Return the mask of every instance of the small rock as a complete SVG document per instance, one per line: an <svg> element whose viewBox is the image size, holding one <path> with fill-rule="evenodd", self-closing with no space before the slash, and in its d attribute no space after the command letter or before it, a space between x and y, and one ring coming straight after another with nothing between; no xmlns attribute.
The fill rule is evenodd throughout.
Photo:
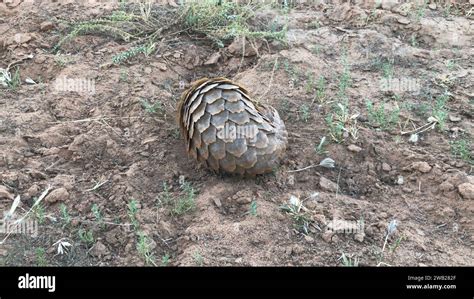
<svg viewBox="0 0 474 299"><path fill-rule="evenodd" d="M332 239L333 235L334 237L334 232L330 231L331 230L326 230L326 232L325 230L321 236L324 241L328 243L331 243Z"/></svg>
<svg viewBox="0 0 474 299"><path fill-rule="evenodd" d="M304 239L309 243L313 243L314 242L314 238L308 235L305 235Z"/></svg>
<svg viewBox="0 0 474 299"><path fill-rule="evenodd" d="M6 198L12 200L13 200L14 196L13 194L9 192L7 188L4 186L0 185L0 198Z"/></svg>
<svg viewBox="0 0 474 299"><path fill-rule="evenodd" d="M32 40L32 36L28 33L16 33L14 37L14 41L18 44L23 44L28 42Z"/></svg>
<svg viewBox="0 0 474 299"><path fill-rule="evenodd" d="M62 187L54 190L48 195L46 196L45 201L49 203L54 203L60 201L65 201L69 198L69 194L67 190L66 189Z"/></svg>
<svg viewBox="0 0 474 299"><path fill-rule="evenodd" d="M400 175L397 177L397 179L396 183L399 185L403 185L404 181L404 177Z"/></svg>
<svg viewBox="0 0 474 299"><path fill-rule="evenodd" d="M106 246L100 241L98 241L92 248L89 252L93 257L102 257L108 254L108 250Z"/></svg>
<svg viewBox="0 0 474 299"><path fill-rule="evenodd" d="M398 19L397 17L397 22L401 24L407 25L408 24L411 22L408 18L403 17L399 17Z"/></svg>
<svg viewBox="0 0 474 299"><path fill-rule="evenodd" d="M390 165L386 163L382 163L382 170L386 172L387 172L391 171L391 167Z"/></svg>
<svg viewBox="0 0 474 299"><path fill-rule="evenodd" d="M166 64L161 62L156 62L158 63L153 63L152 65L157 68L161 71L166 71L167 69L167 68Z"/></svg>
<svg viewBox="0 0 474 299"><path fill-rule="evenodd" d="M294 254L300 254L304 252L304 247L298 244L297 244L292 247L292 251L290 251Z"/></svg>
<svg viewBox="0 0 474 299"><path fill-rule="evenodd" d="M384 0L386 1L381 1L381 5L382 9L387 10L392 10L393 8L397 6L398 2L397 0ZM376 2L378 2L377 0Z"/></svg>
<svg viewBox="0 0 474 299"><path fill-rule="evenodd" d="M211 65L216 64L221 56L219 52L217 52L213 54L204 62L204 65Z"/></svg>
<svg viewBox="0 0 474 299"><path fill-rule="evenodd" d="M181 53L177 52L176 51L173 55L174 58L179 59L181 57Z"/></svg>
<svg viewBox="0 0 474 299"><path fill-rule="evenodd" d="M423 173L426 173L430 171L431 169L431 167L427 162L421 161L420 162L416 162L412 163L411 167L413 170L417 170Z"/></svg>
<svg viewBox="0 0 474 299"><path fill-rule="evenodd" d="M454 185L447 181L446 181L442 183L441 183L439 187L439 191L444 192L448 192L454 190Z"/></svg>
<svg viewBox="0 0 474 299"><path fill-rule="evenodd" d="M38 195L39 194L41 190L39 186L37 184L33 184L26 192L24 195L27 199L33 198L33 197Z"/></svg>
<svg viewBox="0 0 474 299"><path fill-rule="evenodd" d="M214 204L219 208L222 207L222 204L219 198L215 197L213 199Z"/></svg>
<svg viewBox="0 0 474 299"><path fill-rule="evenodd" d="M320 186L323 190L335 192L337 192L338 188L338 185L330 180L323 177L321 177L319 182Z"/></svg>
<svg viewBox="0 0 474 299"><path fill-rule="evenodd" d="M461 117L455 115L449 114L449 120L452 122L457 122L461 121Z"/></svg>
<svg viewBox="0 0 474 299"><path fill-rule="evenodd" d="M358 153L362 150L362 148L356 145L352 144L347 147L349 151L355 152Z"/></svg>
<svg viewBox="0 0 474 299"><path fill-rule="evenodd" d="M326 225L327 224L327 220L325 216L322 214L315 214L314 216L313 214L313 219L317 222L322 225Z"/></svg>
<svg viewBox="0 0 474 299"><path fill-rule="evenodd" d="M254 42L253 45L246 41L244 37L238 37L234 39L234 41L228 46L228 50L231 54L241 56L244 49L244 41L245 43L245 50L244 55L245 57L249 56L253 56L257 55L257 50L263 43L259 41Z"/></svg>
<svg viewBox="0 0 474 299"><path fill-rule="evenodd" d="M354 240L355 240L361 243L364 241L365 235L363 232L359 232L354 235Z"/></svg>
<svg viewBox="0 0 474 299"><path fill-rule="evenodd" d="M53 23L49 21L45 21L40 24L40 30L43 31L47 31L53 29L54 25Z"/></svg>
<svg viewBox="0 0 474 299"><path fill-rule="evenodd" d="M432 10L436 10L437 6L436 3L432 3L427 6Z"/></svg>
<svg viewBox="0 0 474 299"><path fill-rule="evenodd" d="M458 186L458 190L464 199L468 199L473 200L474 198L474 185L470 183L463 183Z"/></svg>
<svg viewBox="0 0 474 299"><path fill-rule="evenodd" d="M145 66L144 71L146 74L151 74L152 73L152 69L150 67L146 67Z"/></svg>

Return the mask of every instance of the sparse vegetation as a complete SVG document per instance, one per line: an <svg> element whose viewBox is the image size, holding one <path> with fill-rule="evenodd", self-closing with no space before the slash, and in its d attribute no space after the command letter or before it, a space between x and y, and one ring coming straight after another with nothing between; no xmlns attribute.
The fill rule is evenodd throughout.
<svg viewBox="0 0 474 299"><path fill-rule="evenodd" d="M434 104L432 108L432 116L437 119L437 125L438 129L443 130L445 129L446 120L448 115L448 110L446 106L449 99L448 93L444 93L436 98Z"/></svg>
<svg viewBox="0 0 474 299"><path fill-rule="evenodd" d="M61 218L62 219L64 223L64 227L70 225L71 221L71 216L70 216L68 211L66 205L62 203L60 206Z"/></svg>
<svg viewBox="0 0 474 299"><path fill-rule="evenodd" d="M396 107L390 111L386 110L384 103L379 104L376 108L371 100L366 100L366 106L369 120L372 126L377 127L383 129L387 129L391 128L399 122L400 107Z"/></svg>
<svg viewBox="0 0 474 299"><path fill-rule="evenodd" d="M205 35L219 47L223 47L225 43L236 37L244 37L248 39L251 45L245 45L252 47L252 39L257 38L272 39L284 41L286 34L286 27L278 29L274 26L269 26L263 30L255 30L250 26L248 21L253 16L256 7L252 5L241 5L232 1L222 1L218 6L214 0L205 0L201 1L190 1L184 6L182 14L185 27L190 29L194 32Z"/></svg>
<svg viewBox="0 0 474 299"><path fill-rule="evenodd" d="M189 182L185 182L181 185L182 193L183 193L176 201L172 210L172 213L179 216L189 212L192 212L195 208L195 190Z"/></svg>
<svg viewBox="0 0 474 299"><path fill-rule="evenodd" d="M202 267L204 263L204 259L200 252L196 250L193 254L192 258L193 258L194 261L197 266Z"/></svg>
<svg viewBox="0 0 474 299"><path fill-rule="evenodd" d="M132 199L128 204L128 215L132 225L132 227L135 231L138 229L139 225L137 218L138 208L138 204L136 200Z"/></svg>
<svg viewBox="0 0 474 299"><path fill-rule="evenodd" d="M92 230L88 230L81 228L78 231L78 235L80 240L89 247L93 245L95 241L93 232Z"/></svg>
<svg viewBox="0 0 474 299"><path fill-rule="evenodd" d="M349 257L344 253L343 252L340 258L342 262L342 265L346 267L356 267L359 265L359 261L358 257Z"/></svg>
<svg viewBox="0 0 474 299"><path fill-rule="evenodd" d="M46 257L46 252L44 248L43 247L39 247L35 249L36 261L36 265L39 267L43 267L47 266L48 263Z"/></svg>
<svg viewBox="0 0 474 299"><path fill-rule="evenodd" d="M469 140L465 139L461 139L454 141L450 142L451 150L452 155L456 158L459 158L471 164L474 164L474 157L471 156L471 144Z"/></svg>
<svg viewBox="0 0 474 299"><path fill-rule="evenodd" d="M147 265L152 265L156 266L155 259L156 261L154 254L152 253L151 246L151 241L150 241L148 236L147 236L142 232L138 232L137 250L139 254L144 260Z"/></svg>
<svg viewBox="0 0 474 299"><path fill-rule="evenodd" d="M304 122L308 122L311 116L310 109L309 105L307 104L302 104L300 107L299 111L300 119Z"/></svg>
<svg viewBox="0 0 474 299"><path fill-rule="evenodd" d="M161 101L157 100L156 102L152 104L147 101L146 99L142 99L141 104L142 102L142 107L144 108L147 113L153 114L159 112L163 114L164 114L164 109Z"/></svg>

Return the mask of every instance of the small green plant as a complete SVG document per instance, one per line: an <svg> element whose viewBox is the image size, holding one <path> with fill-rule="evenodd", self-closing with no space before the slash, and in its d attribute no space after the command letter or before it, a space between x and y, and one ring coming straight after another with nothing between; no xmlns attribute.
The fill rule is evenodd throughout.
<svg viewBox="0 0 474 299"><path fill-rule="evenodd" d="M147 101L146 99L142 99L141 104L142 102L142 107L144 108L147 113L153 114L158 112L163 113L164 111L163 104L159 100L152 104Z"/></svg>
<svg viewBox="0 0 474 299"><path fill-rule="evenodd" d="M152 265L156 266L155 259L156 261L154 254L152 253L151 246L151 242L148 237L142 232L138 232L137 250L139 254L144 260L147 265Z"/></svg>
<svg viewBox="0 0 474 299"><path fill-rule="evenodd" d="M453 59L449 59L444 62L444 63L446 67L448 70L449 71L454 71L457 66L457 64L455 60Z"/></svg>
<svg viewBox="0 0 474 299"><path fill-rule="evenodd" d="M382 72L384 77L388 79L392 78L394 74L394 71L393 62L389 61L382 63Z"/></svg>
<svg viewBox="0 0 474 299"><path fill-rule="evenodd" d="M324 147L326 144L326 136L323 136L320 141L318 145L316 146L315 147L315 152L319 155L323 155L327 153L327 149L326 151Z"/></svg>
<svg viewBox="0 0 474 299"><path fill-rule="evenodd" d="M47 266L46 252L44 248L43 247L39 247L35 249L36 263L36 265L40 267L44 267Z"/></svg>
<svg viewBox="0 0 474 299"><path fill-rule="evenodd" d="M64 226L68 226L71 222L71 217L68 212L66 205L63 202L60 206L61 218L64 222Z"/></svg>
<svg viewBox="0 0 474 299"><path fill-rule="evenodd" d="M427 6L429 1L425 0L422 4L417 5L413 14L412 14L417 21L420 21L425 15Z"/></svg>
<svg viewBox="0 0 474 299"><path fill-rule="evenodd" d="M200 252L196 250L193 254L192 258L193 258L194 261L197 266L202 267L204 263L204 259Z"/></svg>
<svg viewBox="0 0 474 299"><path fill-rule="evenodd" d="M78 231L78 235L80 240L85 244L88 246L91 246L94 242L94 238L93 231L91 230L86 230L82 228L81 227Z"/></svg>
<svg viewBox="0 0 474 299"><path fill-rule="evenodd" d="M43 224L45 220L45 216L46 214L44 206L42 203L37 203L39 204L35 204L33 211L33 213L39 224ZM36 203L36 200L35 201Z"/></svg>
<svg viewBox="0 0 474 299"><path fill-rule="evenodd" d="M125 51L115 55L111 58L113 63L118 65L130 60L131 59L139 55L139 54L143 54L147 57L151 54L152 54L156 47L156 43L151 43L142 45L134 47L133 47Z"/></svg>
<svg viewBox="0 0 474 299"><path fill-rule="evenodd" d="M163 182L163 190L157 198L158 204L160 206L166 205L172 202L172 198L171 193L170 193L168 184L165 182Z"/></svg>
<svg viewBox="0 0 474 299"><path fill-rule="evenodd" d="M100 209L97 204L93 204L92 208L91 209L96 221L98 222L101 227L103 227L104 226L103 217L101 212Z"/></svg>
<svg viewBox="0 0 474 299"><path fill-rule="evenodd" d="M401 235L403 236L398 237L397 239L393 245L389 245L389 249L390 253L394 253L395 251L400 245L403 240L405 240L405 236Z"/></svg>
<svg viewBox="0 0 474 299"><path fill-rule="evenodd" d="M182 192L183 193L177 200L172 211L174 215L182 215L186 213L194 211L195 207L196 207L195 198L196 192L195 190L190 183L186 182L183 182L181 186Z"/></svg>
<svg viewBox="0 0 474 299"><path fill-rule="evenodd" d="M305 90L307 94L309 94L313 92L314 86L314 77L312 73L310 72L308 72L307 75L307 77L305 85Z"/></svg>
<svg viewBox="0 0 474 299"><path fill-rule="evenodd" d="M382 129L388 129L399 122L399 118L400 110L398 107L390 111L386 111L384 103L380 104L377 109L374 105L370 100L366 100L366 107L368 112L368 116L370 123L374 126L379 127Z"/></svg>
<svg viewBox="0 0 474 299"><path fill-rule="evenodd" d="M336 103L333 108L333 110L326 118L326 123L329 129L329 135L332 139L334 141L338 143L342 142L346 136L350 136L354 139L358 139L358 131L357 120L358 114L350 115L348 106L346 101L345 105L341 103Z"/></svg>
<svg viewBox="0 0 474 299"><path fill-rule="evenodd" d="M316 98L320 104L324 103L326 99L326 82L325 77L321 75L319 79L318 78L316 93Z"/></svg>
<svg viewBox="0 0 474 299"><path fill-rule="evenodd" d="M61 54L57 53L54 58L54 62L61 68L63 68L68 64L72 62L72 61L71 57L66 55Z"/></svg>
<svg viewBox="0 0 474 299"><path fill-rule="evenodd" d="M309 233L309 226L311 222L311 218L309 214L305 210L300 200L294 197L290 199L290 203L280 206L280 209L288 214L292 218L295 229L302 233L306 235Z"/></svg>
<svg viewBox="0 0 474 299"><path fill-rule="evenodd" d="M127 213L132 225L133 230L137 230L139 226L139 223L137 219L138 205L137 201L134 199L133 199L128 203L127 208L128 206L128 211Z"/></svg>
<svg viewBox="0 0 474 299"><path fill-rule="evenodd" d="M474 157L471 156L471 145L469 141L470 140L463 139L459 139L461 140L451 141L450 144L451 148L451 152L454 157L459 158L473 165L474 161Z"/></svg>
<svg viewBox="0 0 474 299"><path fill-rule="evenodd" d="M359 265L359 261L358 257L354 257L354 258L349 257L344 253L343 252L341 256L342 264L343 266L348 267L356 267Z"/></svg>
<svg viewBox="0 0 474 299"><path fill-rule="evenodd" d="M338 81L338 95L340 100L344 102L348 101L347 100L346 92L347 88L349 88L351 84L350 66L348 60L348 59L345 53L343 53L341 59L343 66L343 71Z"/></svg>
<svg viewBox="0 0 474 299"><path fill-rule="evenodd" d="M311 116L310 109L309 105L305 104L302 104L299 111L301 116L300 117L303 122L308 122Z"/></svg>
<svg viewBox="0 0 474 299"><path fill-rule="evenodd" d="M128 82L129 75L127 70L126 69L122 69L120 72L120 74L119 81L122 82L126 82L124 83Z"/></svg>
<svg viewBox="0 0 474 299"><path fill-rule="evenodd" d="M445 130L446 121L448 114L448 110L446 106L449 99L449 95L446 92L441 95L437 97L436 97L432 110L432 115L437 121L437 128L441 130Z"/></svg>
<svg viewBox="0 0 474 299"><path fill-rule="evenodd" d="M250 204L249 210L249 214L252 216L256 217L257 215L257 209L258 207L257 202L254 198Z"/></svg>
<svg viewBox="0 0 474 299"><path fill-rule="evenodd" d="M311 48L311 52L316 55L319 55L321 52L321 46L319 45L315 45Z"/></svg>
<svg viewBox="0 0 474 299"><path fill-rule="evenodd" d="M168 266L170 262L170 258L171 258L169 254L167 252L166 254L162 256L161 261L161 266L166 267Z"/></svg>

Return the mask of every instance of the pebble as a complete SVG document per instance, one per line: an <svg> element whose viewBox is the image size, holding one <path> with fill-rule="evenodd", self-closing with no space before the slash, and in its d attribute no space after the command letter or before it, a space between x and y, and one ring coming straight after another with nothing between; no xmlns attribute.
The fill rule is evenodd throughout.
<svg viewBox="0 0 474 299"><path fill-rule="evenodd" d="M349 151L355 152L358 153L362 150L362 148L356 145L352 144L347 147Z"/></svg>
<svg viewBox="0 0 474 299"><path fill-rule="evenodd" d="M474 198L474 185L470 183L463 183L458 186L458 190L462 197L465 199L473 200Z"/></svg>
<svg viewBox="0 0 474 299"><path fill-rule="evenodd" d="M418 162L413 162L411 166L411 167L413 170L417 170L423 173L426 173L430 171L432 167L426 162L422 161Z"/></svg>
<svg viewBox="0 0 474 299"><path fill-rule="evenodd" d="M320 180L319 184L322 189L328 191L336 192L338 189L338 185L335 183L324 177L321 177Z"/></svg>
<svg viewBox="0 0 474 299"><path fill-rule="evenodd" d="M54 203L60 201L67 201L65 200L69 199L69 194L68 192L64 187L53 190L49 195L46 196L45 201L49 203Z"/></svg>
<svg viewBox="0 0 474 299"><path fill-rule="evenodd" d="M4 186L0 185L0 198L5 198L13 200L13 194L9 192L7 188Z"/></svg>
<svg viewBox="0 0 474 299"><path fill-rule="evenodd" d="M53 29L54 25L53 23L49 21L45 21L40 24L40 30L43 31L47 31Z"/></svg>
<svg viewBox="0 0 474 299"><path fill-rule="evenodd" d="M390 165L386 163L382 163L382 170L386 172L387 172L391 171L391 167Z"/></svg>

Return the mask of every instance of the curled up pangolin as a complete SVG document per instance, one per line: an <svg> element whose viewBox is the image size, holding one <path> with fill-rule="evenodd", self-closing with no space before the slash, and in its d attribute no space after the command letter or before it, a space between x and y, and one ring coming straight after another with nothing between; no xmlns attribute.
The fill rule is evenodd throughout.
<svg viewBox="0 0 474 299"><path fill-rule="evenodd" d="M188 153L202 164L218 173L238 174L251 176L271 172L278 163L285 151L287 144L287 133L285 126L278 113L273 107L256 102L249 95L248 91L238 84L224 78L204 78L194 82L183 94L178 105L178 120L182 135L185 140Z"/></svg>

